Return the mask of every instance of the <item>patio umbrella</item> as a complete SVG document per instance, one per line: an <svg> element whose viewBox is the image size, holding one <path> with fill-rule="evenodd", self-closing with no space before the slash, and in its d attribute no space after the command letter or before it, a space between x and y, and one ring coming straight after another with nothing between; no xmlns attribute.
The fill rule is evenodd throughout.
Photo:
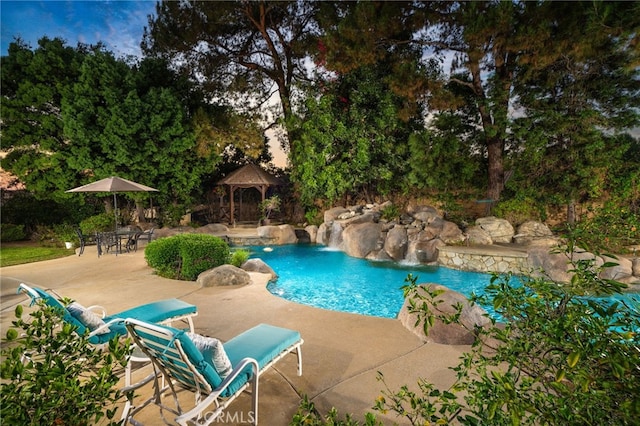
<svg viewBox="0 0 640 426"><path fill-rule="evenodd" d="M156 192L159 190L125 179L113 176L66 191L67 193L76 192L112 192L114 197L114 211L116 231L117 233L117 205L116 192Z"/></svg>

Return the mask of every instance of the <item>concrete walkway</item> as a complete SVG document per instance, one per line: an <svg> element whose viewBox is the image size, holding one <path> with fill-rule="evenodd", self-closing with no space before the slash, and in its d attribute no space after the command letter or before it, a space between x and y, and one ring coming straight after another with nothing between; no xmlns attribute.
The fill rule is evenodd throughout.
<svg viewBox="0 0 640 426"><path fill-rule="evenodd" d="M240 287L200 288L196 283L159 278L145 263L143 248L136 253L97 257L95 247L88 246L83 255L4 268L0 269L2 311L0 315L3 333L11 322L15 305L26 300L24 296L16 296L15 291L20 282L54 290L87 306L95 304L104 306L109 314L157 300L175 297L196 305L199 313L195 320L196 332L226 340L251 327L263 322L300 331L305 342L302 347L303 361L303 376L297 377L295 355L285 358L260 378L259 399L259 422L263 425L287 425L296 411L302 396L306 394L323 415L334 406L341 416L351 412L360 422L373 405L384 385L376 380L377 371L383 372L389 387L394 390L405 384L417 391L417 380L421 376L441 389L449 387L456 375L448 367L456 365L466 346L448 346L422 342L396 320L370 317L324 310L298 304L277 297L266 291L267 275L252 272L252 284ZM243 395L230 406L225 424L247 424L251 417L249 395ZM162 424L158 409L148 406L139 420L150 425ZM404 419L377 415L386 424L408 424Z"/></svg>

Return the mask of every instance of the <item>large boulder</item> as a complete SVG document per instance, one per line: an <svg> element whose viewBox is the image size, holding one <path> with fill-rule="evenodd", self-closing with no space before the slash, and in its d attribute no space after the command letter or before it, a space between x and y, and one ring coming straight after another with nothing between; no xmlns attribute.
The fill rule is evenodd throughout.
<svg viewBox="0 0 640 426"><path fill-rule="evenodd" d="M384 249L394 261L399 261L404 259L407 251L408 242L407 229L403 226L397 225L388 231L384 244Z"/></svg>
<svg viewBox="0 0 640 426"><path fill-rule="evenodd" d="M432 342L453 345L468 345L473 343L476 337L473 331L476 326L486 326L491 322L486 316L486 311L476 304L472 306L465 296L439 284L430 283L421 284L419 290L423 295L427 295L426 288L431 292L442 291L434 300L435 306L427 300L427 306L435 316L453 314L457 311L455 305L460 304L462 308L459 323L447 324L439 319L435 319L433 326L429 328L428 335L425 336L423 322L418 322L418 314L409 312L409 299L405 300L404 304L397 317L404 326L425 342Z"/></svg>
<svg viewBox="0 0 640 426"><path fill-rule="evenodd" d="M421 240L411 241L408 248L406 258L407 261L415 263L428 264L437 263L439 255L439 247L447 245L441 240L436 238L432 240Z"/></svg>
<svg viewBox="0 0 640 426"><path fill-rule="evenodd" d="M546 224L535 221L527 221L518 226L517 233L513 237L513 241L518 244L523 244L544 247L551 247L559 245L561 240L558 237L554 236L552 232Z"/></svg>
<svg viewBox="0 0 640 426"><path fill-rule="evenodd" d="M425 238L429 240L439 237L445 225L445 220L439 217L436 217L429 222L424 228Z"/></svg>
<svg viewBox="0 0 640 426"><path fill-rule="evenodd" d="M316 242L317 244L328 245L328 244L330 237L330 233L331 227L325 222L318 226L318 228L316 236Z"/></svg>
<svg viewBox="0 0 640 426"><path fill-rule="evenodd" d="M413 207L409 206L407 212L415 219L421 221L428 224L437 218L442 218L438 212L434 207L428 206L419 206Z"/></svg>
<svg viewBox="0 0 640 426"><path fill-rule="evenodd" d="M314 225L309 225L304 228L304 230L308 233L309 237L311 243L316 243L318 234L318 226Z"/></svg>
<svg viewBox="0 0 640 426"><path fill-rule="evenodd" d="M467 237L467 243L470 245L492 245L493 241L490 234L478 226L472 226L467 229L466 233Z"/></svg>
<svg viewBox="0 0 640 426"><path fill-rule="evenodd" d="M203 287L225 286L246 285L251 283L251 278L248 272L232 265L227 264L202 272L197 278L196 282Z"/></svg>
<svg viewBox="0 0 640 426"><path fill-rule="evenodd" d="M459 244L465 241L465 237L462 231L455 223L445 220L443 224L442 230L440 232L439 238L447 244L450 245L454 245Z"/></svg>
<svg viewBox="0 0 640 426"><path fill-rule="evenodd" d="M324 221L325 223L329 223L337 219L339 216L349 212L349 210L343 207L334 207L324 212Z"/></svg>
<svg viewBox="0 0 640 426"><path fill-rule="evenodd" d="M353 257L362 258L366 258L369 253L377 249L378 242L381 230L381 225L378 223L368 222L350 226L344 230L342 234L344 249L345 253Z"/></svg>
<svg viewBox="0 0 640 426"><path fill-rule="evenodd" d="M241 269L250 272L255 272L262 273L270 275L270 280L274 280L278 278L278 276L274 270L267 264L263 260L258 258L249 259L241 265Z"/></svg>
<svg viewBox="0 0 640 426"><path fill-rule="evenodd" d="M618 264L615 266L607 267L602 269L600 273L600 277L604 279L608 279L625 282L630 279L633 275L633 264L631 260L624 257L619 256L616 258L609 257L607 256L603 256L603 261Z"/></svg>
<svg viewBox="0 0 640 426"><path fill-rule="evenodd" d="M371 222L375 222L375 216L373 212L367 212L362 214L352 216L348 218L344 218L339 220L340 225L341 224L342 228L346 228L348 226L361 223Z"/></svg>
<svg viewBox="0 0 640 426"><path fill-rule="evenodd" d="M528 263L532 270L532 275L548 278L553 281L565 283L569 282L574 274L570 271L575 268L571 264L571 260L575 262L584 261L593 261L596 268L602 266L604 262L602 258L596 256L592 253L585 251L577 251L571 254L571 259L569 257L567 253L561 251L559 252L541 247L528 248Z"/></svg>
<svg viewBox="0 0 640 426"><path fill-rule="evenodd" d="M492 216L477 219L475 224L488 233L491 237L494 243L511 243L514 235L515 234L513 226L505 219L500 219Z"/></svg>
<svg viewBox="0 0 640 426"><path fill-rule="evenodd" d="M275 244L281 245L288 244L292 244L297 242L297 238L295 233L295 229L291 225L285 224L286 225L272 226L261 226L257 228L257 233L259 237L264 238L275 239Z"/></svg>
<svg viewBox="0 0 640 426"><path fill-rule="evenodd" d="M634 276L640 277L640 257L636 257L632 259L632 272Z"/></svg>

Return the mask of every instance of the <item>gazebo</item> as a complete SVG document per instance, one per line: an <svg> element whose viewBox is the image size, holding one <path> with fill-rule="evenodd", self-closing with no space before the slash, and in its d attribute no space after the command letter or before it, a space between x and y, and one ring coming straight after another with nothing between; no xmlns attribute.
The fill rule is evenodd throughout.
<svg viewBox="0 0 640 426"><path fill-rule="evenodd" d="M269 187L282 185L282 181L276 177L272 175L253 163L250 163L230 173L227 177L226 177L217 182L217 185L228 185L230 189L230 222L233 222L235 209L234 200L234 193L237 188L255 188L261 192L261 201L265 200L266 193Z"/></svg>

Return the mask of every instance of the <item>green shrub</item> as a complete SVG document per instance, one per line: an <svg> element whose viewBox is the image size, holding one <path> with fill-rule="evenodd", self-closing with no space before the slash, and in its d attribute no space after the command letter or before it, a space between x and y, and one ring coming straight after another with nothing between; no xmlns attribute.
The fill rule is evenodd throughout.
<svg viewBox="0 0 640 426"><path fill-rule="evenodd" d="M56 239L59 243L72 242L78 244L78 236L76 231L74 227L70 225L66 224L60 224L53 227Z"/></svg>
<svg viewBox="0 0 640 426"><path fill-rule="evenodd" d="M606 251L617 253L625 253L629 251L628 246L640 244L640 211L631 209L627 206L621 206L610 202L598 208L590 208L584 219L576 223L574 227L567 231L571 238L576 239L583 246L589 250Z"/></svg>
<svg viewBox="0 0 640 426"><path fill-rule="evenodd" d="M306 211L304 216L306 221L309 225L314 225L318 226L324 222L323 214L316 208L313 208L307 211Z"/></svg>
<svg viewBox="0 0 640 426"><path fill-rule="evenodd" d="M519 197L506 200L500 201L493 207L492 214L498 217L505 219L515 226L519 225L529 220L544 221L546 220L545 206L541 203L530 197Z"/></svg>
<svg viewBox="0 0 640 426"><path fill-rule="evenodd" d="M110 341L106 349L98 348L89 343L87 335L79 336L71 325L62 322L60 310L40 304L38 309L30 313L27 319L23 318L23 305L16 306L13 328L8 329L3 340L0 394L0 416L4 425L75 425L102 424L115 425L120 423L114 420L118 404L124 403L124 398L132 396L115 388L121 378L115 373L125 366L130 352L128 340L122 343L115 339Z"/></svg>
<svg viewBox="0 0 640 426"><path fill-rule="evenodd" d="M250 253L248 250L242 249L237 249L231 253L231 255L229 263L234 266L239 267L240 267L249 259Z"/></svg>
<svg viewBox="0 0 640 426"><path fill-rule="evenodd" d="M27 237L24 229L24 225L17 225L5 223L1 225L0 230L0 241L4 242L19 241L23 240Z"/></svg>
<svg viewBox="0 0 640 426"><path fill-rule="evenodd" d="M199 274L209 269L225 264L229 259L229 245L219 237L203 234L182 234L156 240L149 243L145 249L145 258L149 266L155 269L158 275L172 279L195 280Z"/></svg>
<svg viewBox="0 0 640 426"><path fill-rule="evenodd" d="M96 215L92 216L80 222L79 226L81 230L84 235L92 235L98 232L104 232L113 231L115 228L114 217L113 213L103 213Z"/></svg>
<svg viewBox="0 0 640 426"><path fill-rule="evenodd" d="M389 221L391 221L399 218L400 216L400 212L399 208L395 205L387 205L382 209L381 214L382 219Z"/></svg>

